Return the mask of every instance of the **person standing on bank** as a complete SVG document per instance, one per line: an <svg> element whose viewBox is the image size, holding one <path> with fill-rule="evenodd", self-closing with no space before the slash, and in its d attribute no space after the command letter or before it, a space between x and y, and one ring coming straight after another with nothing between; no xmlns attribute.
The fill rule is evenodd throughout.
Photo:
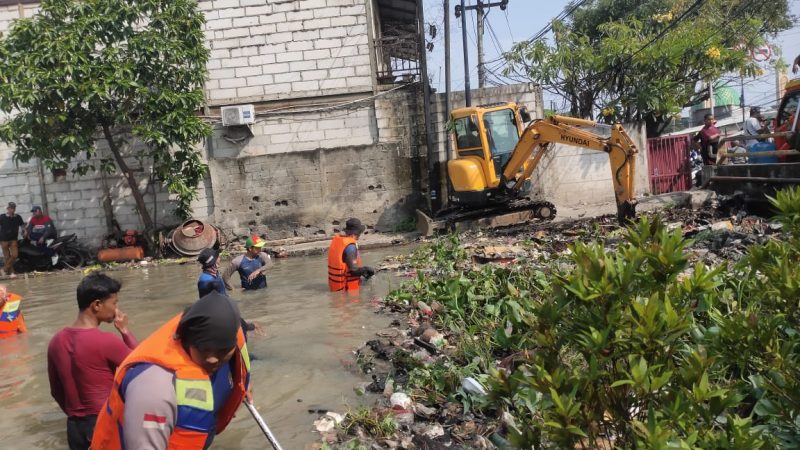
<svg viewBox="0 0 800 450"><path fill-rule="evenodd" d="M263 249L265 241L256 235L248 237L245 244L246 253L236 257L232 260L222 275L225 285L228 290L232 290L231 286L229 282L231 276L234 272L238 272L240 276L241 287L246 290L253 290L267 288L267 280L264 272L273 265L271 258Z"/></svg>
<svg viewBox="0 0 800 450"><path fill-rule="evenodd" d="M137 346L137 341L128 328L128 317L118 307L118 293L121 288L120 282L102 273L93 273L83 279L77 287L77 301L80 312L74 323L58 332L50 341L47 354L49 382L52 396L67 416L67 437L70 450L84 450L89 449L97 417L112 388L115 371L132 350ZM104 322L113 323L123 339L118 339L110 333L102 331L98 327Z"/></svg>
<svg viewBox="0 0 800 450"><path fill-rule="evenodd" d="M217 434L222 433L247 395L250 375L250 360L241 327L238 309L226 296L216 292L211 292L173 318L140 344L126 359L116 373L114 387L98 419L92 442L92 450L146 449L151 450L179 449L184 450L199 450L209 448Z"/></svg>
<svg viewBox="0 0 800 450"><path fill-rule="evenodd" d="M3 266L4 275L14 278L16 277L13 266L18 256L18 239L20 228L24 228L24 222L21 216L16 214L16 204L13 202L9 202L5 214L0 214L0 245L4 260L4 268Z"/></svg>
<svg viewBox="0 0 800 450"><path fill-rule="evenodd" d="M359 291L362 277L369 280L376 272L370 267L361 265L361 259L357 244L359 238L366 228L358 218L350 218L345 225L344 234L334 236L328 251L328 283L330 291Z"/></svg>

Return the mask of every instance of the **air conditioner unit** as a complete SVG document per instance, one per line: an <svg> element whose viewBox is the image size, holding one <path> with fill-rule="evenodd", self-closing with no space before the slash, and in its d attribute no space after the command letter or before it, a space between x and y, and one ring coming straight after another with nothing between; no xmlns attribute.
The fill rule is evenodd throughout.
<svg viewBox="0 0 800 450"><path fill-rule="evenodd" d="M222 107L221 110L222 122L223 126L236 126L249 124L253 124L255 121L255 110L252 104L240 105Z"/></svg>

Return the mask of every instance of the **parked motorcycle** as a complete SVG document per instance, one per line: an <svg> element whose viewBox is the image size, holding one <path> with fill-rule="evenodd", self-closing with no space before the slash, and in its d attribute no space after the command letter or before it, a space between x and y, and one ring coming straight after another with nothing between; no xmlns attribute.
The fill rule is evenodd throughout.
<svg viewBox="0 0 800 450"><path fill-rule="evenodd" d="M688 161L691 173L691 178L694 186L698 187L702 185L702 173L704 164L702 157L698 151L694 149L692 149L689 154Z"/></svg>
<svg viewBox="0 0 800 450"><path fill-rule="evenodd" d="M19 272L38 271L44 271L61 268L74 269L82 266L90 257L88 253L78 242L75 233L46 241L46 248L38 246L24 240L19 240L19 251L18 258L14 265L15 271Z"/></svg>

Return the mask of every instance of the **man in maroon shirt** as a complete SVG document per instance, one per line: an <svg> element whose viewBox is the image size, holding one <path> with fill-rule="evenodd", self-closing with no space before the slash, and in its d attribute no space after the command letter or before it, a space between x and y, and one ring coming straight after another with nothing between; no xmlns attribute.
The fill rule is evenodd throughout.
<svg viewBox="0 0 800 450"><path fill-rule="evenodd" d="M90 446L97 416L111 391L115 370L136 346L137 341L127 328L128 316L117 308L117 295L121 287L119 281L100 273L94 273L82 279L77 289L77 300L80 311L78 317L72 325L61 330L51 340L48 349L48 372L52 396L67 415L67 437L70 450L87 450ZM99 327L102 322L113 323L123 339L118 339L111 333L101 331Z"/></svg>

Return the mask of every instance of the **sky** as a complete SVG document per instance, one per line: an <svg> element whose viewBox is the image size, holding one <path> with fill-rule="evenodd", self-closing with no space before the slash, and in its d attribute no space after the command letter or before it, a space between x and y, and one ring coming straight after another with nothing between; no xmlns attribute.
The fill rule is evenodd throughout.
<svg viewBox="0 0 800 450"><path fill-rule="evenodd" d="M495 59L503 52L510 49L514 42L528 39L549 23L551 19L561 13L568 4L568 0L509 0L507 11L501 11L499 7L492 8L488 14L484 44L486 62ZM442 0L425 0L425 21L436 26L437 34L434 40L434 50L429 55L428 63L432 86L439 92L445 91L444 72L444 13ZM774 102L775 92L775 72L765 64L765 74L757 79L745 79L745 104L750 105L760 105L768 107ZM450 0L451 18L451 53L452 89L463 90L465 77L464 73L461 20L455 18L452 14L455 4L459 4L461 0ZM778 35L775 42L782 50L784 59L789 65L800 52L800 24ZM470 67L470 82L473 89L477 88L476 20L474 11L469 11L468 16L468 40ZM800 0L790 0L791 13L800 18ZM551 102L560 100L551 94L545 93L545 104L548 108ZM474 5L476 0L465 0L467 5ZM790 78L800 77L789 72ZM738 84L734 90L739 91Z"/></svg>

